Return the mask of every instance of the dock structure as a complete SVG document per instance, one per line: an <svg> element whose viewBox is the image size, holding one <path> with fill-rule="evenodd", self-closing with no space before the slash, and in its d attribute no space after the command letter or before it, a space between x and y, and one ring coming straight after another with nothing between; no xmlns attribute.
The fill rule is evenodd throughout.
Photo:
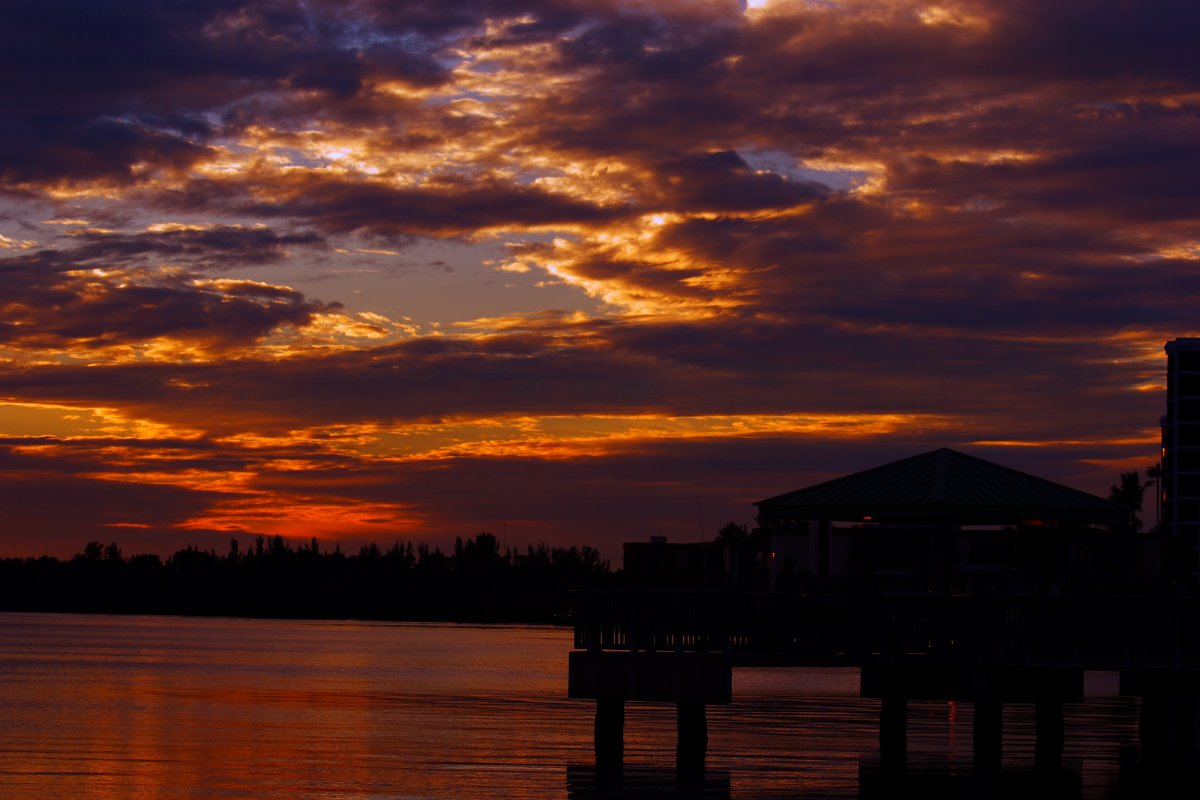
<svg viewBox="0 0 1200 800"><path fill-rule="evenodd" d="M1181 727L1197 738L1196 698L1200 698L1200 595L1096 592L1126 565L1109 557L1085 594L1072 584L1062 553L1098 542L1136 544L1130 509L1104 499L970 455L942 448L757 502L760 531L770 538L769 559L789 549L807 577L802 592L790 574L787 591L772 572L765 591L623 591L582 593L576 596L574 649L569 658L569 697L596 700L596 764L619 764L626 701L670 702L678 706L678 769L702 769L707 738L706 705L731 702L732 670L750 666L840 666L860 669L862 696L880 699L880 753L883 766L902 766L906 761L907 712L910 701L949 700L974 704L973 746L977 770L998 769L1002 746L1002 707L1010 702L1036 705L1037 762L1052 767L1062 758L1064 704L1082 699L1085 670L1119 671L1122 693L1142 696L1141 739L1144 754L1169 749ZM869 554L902 539L924 557L924 584L903 593L858 593L836 581L831 558L835 522ZM984 536L992 546L1010 537L1037 554L1048 543L1057 555L1023 565L1045 580L1037 593L1028 593L1029 584L981 588L963 584L956 563Z"/></svg>
<svg viewBox="0 0 1200 800"><path fill-rule="evenodd" d="M882 766L902 767L906 759L907 704L915 700L952 700L974 704L973 744L976 769L999 768L1002 742L1002 706L1013 702L1036 705L1037 764L1054 767L1061 758L1064 737L1063 704L1082 700L1085 670L1119 671L1121 693L1141 696L1140 738L1147 757L1167 748L1168 728L1180 729L1180 709L1194 708L1200 691L1200 596L908 596L799 596L774 593L614 591L577 594L573 650L569 657L569 697L596 701L595 747L598 767L620 765L626 701L671 702L678 708L677 768L702 771L707 743L706 705L732 702L732 670L766 666L859 668L861 696L880 699L880 754ZM1195 737L1194 712L1189 719Z"/></svg>

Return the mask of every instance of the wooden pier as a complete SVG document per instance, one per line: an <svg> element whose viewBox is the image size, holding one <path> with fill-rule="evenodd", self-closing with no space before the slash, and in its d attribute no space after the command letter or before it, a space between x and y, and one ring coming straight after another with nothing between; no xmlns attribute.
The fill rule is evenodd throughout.
<svg viewBox="0 0 1200 800"><path fill-rule="evenodd" d="M625 591L579 593L574 600L574 649L569 658L569 697L596 700L595 746L597 767L620 766L626 701L670 702L678 707L677 769L702 772L707 746L706 705L732 701L732 669L760 666L839 666L859 668L861 696L880 698L880 754L883 767L902 767L906 759L907 703L916 700L952 700L974 704L973 752L977 770L999 769L1003 704L1035 704L1038 764L1057 766L1063 748L1063 705L1082 699L1085 670L1119 671L1121 692L1143 698L1139 727L1144 759L1169 754L1183 729L1195 741L1200 723L1195 712L1200 694L1200 596L942 596L803 596L772 593Z"/></svg>

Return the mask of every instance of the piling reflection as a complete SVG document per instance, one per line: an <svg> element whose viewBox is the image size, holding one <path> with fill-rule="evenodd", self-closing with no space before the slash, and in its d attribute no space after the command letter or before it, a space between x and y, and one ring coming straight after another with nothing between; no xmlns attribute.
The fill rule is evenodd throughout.
<svg viewBox="0 0 1200 800"><path fill-rule="evenodd" d="M883 765L876 759L863 759L860 763L858 792L826 794L813 794L830 788L808 785L802 776L796 775L792 784L775 786L770 796L779 798L842 797L864 800L1027 800L1081 800L1085 797L1082 773L1076 765L1053 769L977 770L968 766L927 764L899 770ZM571 800L650 800L734 800L732 773L728 771L709 771L701 776L688 776L668 767L626 767L622 769L598 769L593 765L572 765L567 767L567 797ZM1123 773L1121 798L1197 796L1174 794L1165 790L1174 775L1162 774L1151 775L1139 768Z"/></svg>
<svg viewBox="0 0 1200 800"><path fill-rule="evenodd" d="M840 796L862 800L1005 800L1018 797L1024 800L1082 800L1084 793L1082 776L1078 769L1064 768L1052 771L1030 770L992 772L943 766L931 766L899 771L880 767L878 762L864 762L860 768L858 792ZM620 770L598 770L592 765L572 765L567 768L567 797L571 800L651 799L682 800L733 800L731 772L726 771L707 772L702 776L687 777L670 768L637 767ZM1130 773L1127 793L1117 795L1122 798L1183 796L1161 792L1168 784L1160 778L1146 783L1144 773L1136 777ZM803 798L816 796L798 775L792 786L777 786L772 796ZM1153 794L1134 793L1157 788Z"/></svg>
<svg viewBox="0 0 1200 800"><path fill-rule="evenodd" d="M597 769L594 765L568 765L566 773L568 800L609 800L616 798L627 800L731 800L731 780L729 771L682 772L670 767L627 766L620 769Z"/></svg>
<svg viewBox="0 0 1200 800"><path fill-rule="evenodd" d="M1120 800L1133 800L1143 798L1200 798L1200 758L1194 753L1180 753L1168 754L1139 752L1136 748L1128 747L1120 751L1119 768L1114 796Z"/></svg>
<svg viewBox="0 0 1200 800"><path fill-rule="evenodd" d="M801 775L794 775L792 781L776 784L769 793L772 798L846 797L862 800L1080 800L1095 795L1087 793L1080 764L1028 768L980 769L961 763L922 763L898 769L873 758L862 758L859 764L858 791L841 792L808 784ZM588 763L566 767L567 800L734 800L732 771L712 769L702 774L681 772L670 767L630 766L622 768L599 768ZM1200 765L1191 760L1145 761L1134 747L1123 753L1118 781L1105 787L1103 796L1112 800L1142 800L1146 798L1194 798L1200 796Z"/></svg>
<svg viewBox="0 0 1200 800"><path fill-rule="evenodd" d="M1084 796L1082 773L1078 767L1062 766L1052 769L979 769L958 765L919 765L901 770L881 766L878 761L864 759L860 764L858 799L864 800L1008 800L1012 798L1068 800L1081 800Z"/></svg>

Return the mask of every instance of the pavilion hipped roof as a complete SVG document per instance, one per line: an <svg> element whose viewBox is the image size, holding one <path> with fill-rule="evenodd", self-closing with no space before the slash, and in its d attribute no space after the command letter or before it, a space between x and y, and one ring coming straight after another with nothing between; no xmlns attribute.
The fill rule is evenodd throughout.
<svg viewBox="0 0 1200 800"><path fill-rule="evenodd" d="M899 523L1014 524L1031 520L1093 524L1120 524L1129 520L1131 509L1088 493L944 447L756 502L760 522L787 520L864 520Z"/></svg>

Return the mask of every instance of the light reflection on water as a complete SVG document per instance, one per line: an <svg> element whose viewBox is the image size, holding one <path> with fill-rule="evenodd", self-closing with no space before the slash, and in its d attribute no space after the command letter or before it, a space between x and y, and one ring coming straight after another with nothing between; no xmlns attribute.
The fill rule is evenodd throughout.
<svg viewBox="0 0 1200 800"><path fill-rule="evenodd" d="M874 796L878 703L858 698L855 670L736 670L733 706L709 708L708 780L682 788L673 776L675 710L668 706L631 704L626 715L626 772L618 786L605 785L591 770L592 705L564 698L570 632L562 629L377 623L0 614L0 796L26 798L551 798L684 796L737 798L929 796L934 787L970 778L971 716L969 704L911 703L909 721L911 795L890 784ZM1136 740L1136 700L1118 697L1112 675L1089 676L1088 701L1068 707L1065 761L1074 783L1063 796L1117 798L1122 751ZM1033 708L1013 705L1005 709L1005 774L1016 781L1033 763Z"/></svg>

